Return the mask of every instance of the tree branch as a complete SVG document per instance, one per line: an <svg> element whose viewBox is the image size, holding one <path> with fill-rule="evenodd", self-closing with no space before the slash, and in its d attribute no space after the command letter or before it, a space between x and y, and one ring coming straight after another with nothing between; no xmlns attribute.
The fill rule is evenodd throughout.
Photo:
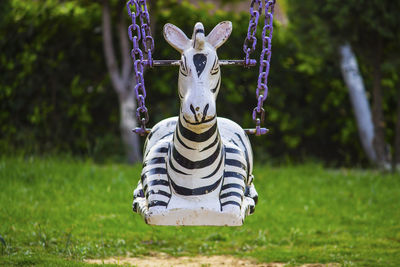
<svg viewBox="0 0 400 267"><path fill-rule="evenodd" d="M125 89L123 82L120 76L116 58L115 56L112 37L111 20L110 8L108 0L103 0L102 25L103 44L103 48L107 66L111 79L114 88L118 94L124 93Z"/></svg>

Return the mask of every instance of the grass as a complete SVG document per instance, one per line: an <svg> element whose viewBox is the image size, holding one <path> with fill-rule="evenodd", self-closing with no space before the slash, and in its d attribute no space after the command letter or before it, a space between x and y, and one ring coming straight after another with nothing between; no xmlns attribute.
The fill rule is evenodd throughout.
<svg viewBox="0 0 400 267"><path fill-rule="evenodd" d="M335 262L348 266L400 266L400 175L386 174L371 170L325 169L317 164L277 167L255 166L255 182L260 198L255 214L247 218L243 227L163 227L146 225L140 216L131 212L132 192L139 178L140 167L115 164L100 165L90 162L58 157L52 158L34 158L2 157L0 163L0 237L0 265L82 266L85 258L103 258L111 256L138 256L156 252L164 252L175 256L227 254L245 258L250 257L262 262L285 262L290 265L318 262L322 263Z"/></svg>

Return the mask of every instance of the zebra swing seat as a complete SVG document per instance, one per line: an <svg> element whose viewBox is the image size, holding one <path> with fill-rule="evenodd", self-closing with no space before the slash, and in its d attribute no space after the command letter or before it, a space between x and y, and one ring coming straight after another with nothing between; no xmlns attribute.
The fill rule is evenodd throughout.
<svg viewBox="0 0 400 267"><path fill-rule="evenodd" d="M180 100L180 111L179 116L166 119L155 125L147 137L145 144L141 177L134 192L133 210L142 215L148 224L157 225L197 225L238 226L242 225L245 217L254 212L258 196L253 184L253 160L252 149L246 133L239 125L229 119L216 117L216 100L221 83L220 66L216 51L230 36L232 29L231 21L220 22L206 37L202 23L196 23L191 40L177 27L169 23L164 26L164 37L169 44L181 53L178 84L178 93Z"/></svg>

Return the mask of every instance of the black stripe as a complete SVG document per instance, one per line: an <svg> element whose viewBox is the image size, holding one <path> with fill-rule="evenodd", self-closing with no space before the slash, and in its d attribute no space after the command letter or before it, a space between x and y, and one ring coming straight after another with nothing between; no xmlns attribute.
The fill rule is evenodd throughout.
<svg viewBox="0 0 400 267"><path fill-rule="evenodd" d="M183 71L181 69L180 72L183 76L187 77L187 74L183 73Z"/></svg>
<svg viewBox="0 0 400 267"><path fill-rule="evenodd" d="M244 176L239 173L235 172L224 172L224 177L229 178L237 178L241 180L244 180Z"/></svg>
<svg viewBox="0 0 400 267"><path fill-rule="evenodd" d="M147 139L150 140L154 133L158 131L160 127L156 127L158 128L152 129L152 130L148 136Z"/></svg>
<svg viewBox="0 0 400 267"><path fill-rule="evenodd" d="M144 173L141 175L141 178L142 184L145 179L146 178L151 175L156 174L167 174L167 172L165 168L153 168L149 170L148 170Z"/></svg>
<svg viewBox="0 0 400 267"><path fill-rule="evenodd" d="M190 105L190 109L194 115L195 121L198 122L198 118L197 118L195 109L194 109L193 105Z"/></svg>
<svg viewBox="0 0 400 267"><path fill-rule="evenodd" d="M229 141L233 143L238 147L240 146L232 139Z"/></svg>
<svg viewBox="0 0 400 267"><path fill-rule="evenodd" d="M177 169L175 167L172 163L171 156L169 158L169 166L170 166L172 170L176 172L184 175L188 175L188 174Z"/></svg>
<svg viewBox="0 0 400 267"><path fill-rule="evenodd" d="M227 159L226 158L225 163L228 165L243 168L241 169L246 170L246 166L240 161L232 159Z"/></svg>
<svg viewBox="0 0 400 267"><path fill-rule="evenodd" d="M165 168L154 168L152 169L151 169L145 172L143 175L149 176L155 174L167 174L167 172Z"/></svg>
<svg viewBox="0 0 400 267"><path fill-rule="evenodd" d="M168 203L167 203L163 201L159 201L155 200L156 201L152 201L149 203L148 204L149 209L150 207L159 206L163 206L167 207Z"/></svg>
<svg viewBox="0 0 400 267"><path fill-rule="evenodd" d="M174 133L175 132L170 132L160 138L160 140Z"/></svg>
<svg viewBox="0 0 400 267"><path fill-rule="evenodd" d="M217 83L215 88L211 89L211 92L214 93L215 93L220 83L221 79L221 77L220 77Z"/></svg>
<svg viewBox="0 0 400 267"><path fill-rule="evenodd" d="M241 136L237 133L234 134L237 135L239 138L245 150L245 156L248 168L247 169L247 177L249 177L250 167L249 157L248 152L243 140L242 140Z"/></svg>
<svg viewBox="0 0 400 267"><path fill-rule="evenodd" d="M209 104L207 104L204 109L203 114L202 120L200 121L204 122L206 117L207 112L209 108Z"/></svg>
<svg viewBox="0 0 400 267"><path fill-rule="evenodd" d="M221 191L226 190L224 189L235 188L242 189L242 190L244 189L243 186L239 185L241 184L234 183L230 183L232 184L226 184L222 186Z"/></svg>
<svg viewBox="0 0 400 267"><path fill-rule="evenodd" d="M154 152L160 153L163 153L168 152L168 147L161 147L159 148Z"/></svg>
<svg viewBox="0 0 400 267"><path fill-rule="evenodd" d="M220 199L226 198L232 196L233 196L237 197L241 199L242 197L242 195L240 193L236 192L229 192L227 193L226 193L220 196Z"/></svg>
<svg viewBox="0 0 400 267"><path fill-rule="evenodd" d="M183 55L184 59L184 66L186 72L187 70L187 62L186 57L187 56Z"/></svg>
<svg viewBox="0 0 400 267"><path fill-rule="evenodd" d="M187 149L191 150L195 150L192 148L191 148L184 143L181 139L179 133L179 131L176 131L176 135L174 135L178 138L177 139L181 145Z"/></svg>
<svg viewBox="0 0 400 267"><path fill-rule="evenodd" d="M165 180L157 179L155 180L153 180L146 184L143 189L146 193L148 186L152 186L159 185L169 186L169 182Z"/></svg>
<svg viewBox="0 0 400 267"><path fill-rule="evenodd" d="M160 190L159 189L156 193L154 190L149 190L151 191L147 192L146 197L147 199L150 195L157 194L162 195L170 198L171 196L172 195L164 191Z"/></svg>
<svg viewBox="0 0 400 267"><path fill-rule="evenodd" d="M192 161L188 159L179 153L175 147L174 147L172 151L172 155L176 162L180 164L183 167L187 169L199 169L208 166L214 162L220 154L221 152L221 143L219 143L214 153L208 157L202 160L198 161Z"/></svg>
<svg viewBox="0 0 400 267"><path fill-rule="evenodd" d="M241 207L241 206L238 202L234 201L228 201L226 202L221 204L221 206L230 205L228 204L235 205Z"/></svg>
<svg viewBox="0 0 400 267"><path fill-rule="evenodd" d="M205 179L210 178L215 175L215 173L219 170L223 160L223 159L222 155L219 163L216 169L209 175L205 177L200 178L202 179Z"/></svg>
<svg viewBox="0 0 400 267"><path fill-rule="evenodd" d="M207 186L191 189L190 188L182 187L174 183L175 182L171 179L170 179L172 187L173 187L176 192L177 193L181 195L187 196L198 195L203 195L211 192L215 190L219 185L222 179L222 176L221 178L217 180L214 184Z"/></svg>
<svg viewBox="0 0 400 267"><path fill-rule="evenodd" d="M217 124L215 123L210 129L203 133L199 134L196 133L184 127L181 122L181 120L179 117L179 123L178 127L181 134L184 138L189 140L193 142L202 142L206 141L216 132L217 128Z"/></svg>
<svg viewBox="0 0 400 267"><path fill-rule="evenodd" d="M240 150L233 148L229 148L229 147L224 150L228 153L241 154L240 151Z"/></svg>
<svg viewBox="0 0 400 267"><path fill-rule="evenodd" d="M216 64L217 58L216 56L214 59L212 70L213 69L214 69Z"/></svg>
<svg viewBox="0 0 400 267"><path fill-rule="evenodd" d="M156 164L165 163L165 158L163 157L155 157L157 158L153 158L144 162L143 164L143 168L147 166L148 165Z"/></svg>
<svg viewBox="0 0 400 267"><path fill-rule="evenodd" d="M211 70L211 75L214 75L218 73L219 69L218 68L215 70L217 59L217 57L215 57L212 69Z"/></svg>
<svg viewBox="0 0 400 267"><path fill-rule="evenodd" d="M219 137L221 136L217 135L215 139L211 144L200 151L201 152L205 151L215 146L215 144L219 141Z"/></svg>
<svg viewBox="0 0 400 267"><path fill-rule="evenodd" d="M204 30L202 29L197 29L195 33L195 34L200 33L204 33Z"/></svg>

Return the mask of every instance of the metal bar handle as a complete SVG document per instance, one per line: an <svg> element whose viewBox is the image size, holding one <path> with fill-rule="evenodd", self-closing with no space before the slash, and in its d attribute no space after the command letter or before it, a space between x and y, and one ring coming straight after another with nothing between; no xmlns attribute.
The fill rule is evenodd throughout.
<svg viewBox="0 0 400 267"><path fill-rule="evenodd" d="M243 66L247 67L250 66L255 66L257 62L255 59L250 59L250 64L244 64L246 63L245 60L219 60L219 65L222 66L234 66L238 65L239 66ZM153 67L166 66L179 66L181 61L182 60L154 60L153 58ZM144 60L145 64L148 65L148 61L146 60Z"/></svg>

